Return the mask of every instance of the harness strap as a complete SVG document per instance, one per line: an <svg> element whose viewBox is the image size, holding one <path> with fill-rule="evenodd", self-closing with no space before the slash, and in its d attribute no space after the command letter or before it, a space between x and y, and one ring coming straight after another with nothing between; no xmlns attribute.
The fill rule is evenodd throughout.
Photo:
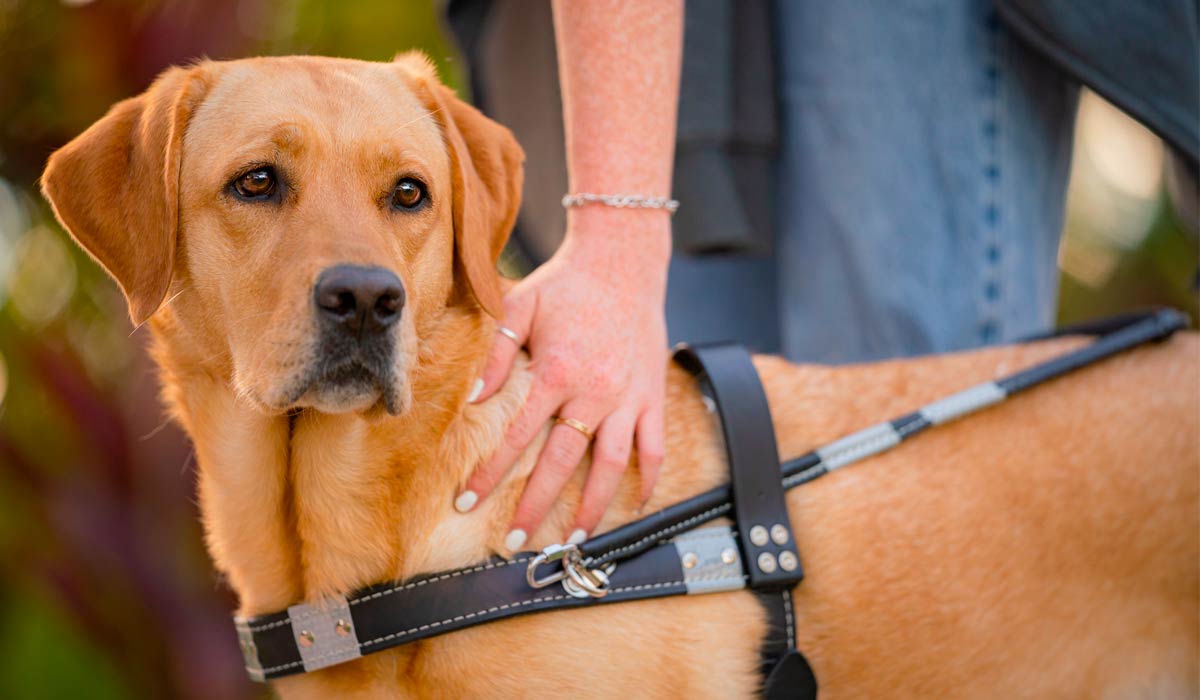
<svg viewBox="0 0 1200 700"><path fill-rule="evenodd" d="M791 589L770 592L758 591L756 595L767 613L768 628L761 652L762 659L761 674L763 680L762 695L769 700L812 700L817 697L818 684L814 673L807 660L796 648L796 626L798 622L793 611Z"/></svg>
<svg viewBox="0 0 1200 700"><path fill-rule="evenodd" d="M657 545L624 563L613 573L604 597L577 596L558 586L534 589L527 581L527 568L536 555L524 552L511 560L495 558L478 566L419 578L399 584L379 585L361 590L350 598L340 597L313 604L298 604L281 613L234 620L250 677L260 681L321 669L389 648L487 622L537 612L671 596L743 589L746 579L738 560L726 561L736 545L731 527L705 528Z"/></svg>
<svg viewBox="0 0 1200 700"><path fill-rule="evenodd" d="M724 344L697 346L680 345L674 353L674 360L694 375L714 403L722 428L730 474L735 518L739 529L739 544L750 588L755 591L766 612L768 625L761 651L764 696L777 700L810 700L816 697L817 682L811 668L795 645L795 620L792 609L791 589L804 578L780 478L778 450L771 415L762 384L749 353L742 346Z"/></svg>
<svg viewBox="0 0 1200 700"><path fill-rule="evenodd" d="M741 346L727 345L679 346L674 355L675 361L695 375L714 400L721 423L730 471L735 518L739 526L739 543L749 577L749 587L756 590L775 590L792 587L804 578L779 475L779 459L771 415L762 385L748 352Z"/></svg>
<svg viewBox="0 0 1200 700"><path fill-rule="evenodd" d="M797 650L792 649L776 664L764 681L763 688L763 695L766 700L811 700L817 697L818 687L814 672L806 659Z"/></svg>

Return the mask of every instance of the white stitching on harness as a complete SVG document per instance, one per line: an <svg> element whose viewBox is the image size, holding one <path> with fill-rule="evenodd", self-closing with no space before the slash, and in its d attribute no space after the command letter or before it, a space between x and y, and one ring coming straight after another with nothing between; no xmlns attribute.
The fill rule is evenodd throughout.
<svg viewBox="0 0 1200 700"><path fill-rule="evenodd" d="M804 480L811 474L826 468L823 462L819 462L819 463L800 472L784 479L783 484L785 488L789 488L795 484Z"/></svg>
<svg viewBox="0 0 1200 700"><path fill-rule="evenodd" d="M694 584L698 582L729 581L746 581L750 578L747 574L727 573L716 573L691 578L686 582Z"/></svg>
<svg viewBox="0 0 1200 700"><path fill-rule="evenodd" d="M295 667L302 666L304 662L297 661L268 668L262 669L262 673L266 674L289 669Z"/></svg>
<svg viewBox="0 0 1200 700"><path fill-rule="evenodd" d="M789 649L796 647L794 628L794 621L792 607L791 594L791 590L785 590L781 592L784 604Z"/></svg>
<svg viewBox="0 0 1200 700"><path fill-rule="evenodd" d="M687 535L681 535L671 539L672 543L680 541L683 537L688 536L688 542L717 539L732 539L736 540L738 536L737 530L731 528L727 531L718 525L713 527L698 529Z"/></svg>
<svg viewBox="0 0 1200 700"><path fill-rule="evenodd" d="M568 599L567 594L541 597L515 603L495 606L478 611L426 624L403 631L390 634L360 643L360 649L411 635L415 633L453 623L514 608L522 607L542 602ZM683 581L672 581L613 588L610 592L616 593L685 585ZM265 675L303 665L304 662L288 662L290 663L263 669ZM309 660L311 664L339 654L334 653L320 656Z"/></svg>
<svg viewBox="0 0 1200 700"><path fill-rule="evenodd" d="M285 618L285 619L257 626L248 626L248 630L251 632L259 632L268 630L291 623L291 618Z"/></svg>
<svg viewBox="0 0 1200 700"><path fill-rule="evenodd" d="M510 604L505 604L427 624L364 642L359 645L363 648L450 623L458 622L484 615L490 614L512 608L521 607L537 603L558 600L565 600L571 597L564 595L555 595L532 599ZM612 588L609 593L616 593L661 588L671 586L685 585L683 581L673 581Z"/></svg>
<svg viewBox="0 0 1200 700"><path fill-rule="evenodd" d="M499 563L490 563L456 571L410 583L399 585L386 590L378 591L366 597L352 599L348 601L351 606L398 592L422 586L434 582L448 579L467 574L529 562L530 556ZM291 623L291 619L282 620L258 626L249 626L250 632L261 632Z"/></svg>
<svg viewBox="0 0 1200 700"><path fill-rule="evenodd" d="M442 626L442 625L462 621L512 608L516 608L538 603L559 600L564 600L570 597L565 595L556 595L552 596L545 596L509 604L504 604L426 624L399 632L392 633L387 635L363 642L359 645L364 648L399 638L408 636L414 633Z"/></svg>
<svg viewBox="0 0 1200 700"><path fill-rule="evenodd" d="M594 561L613 556L622 552L634 549L649 541L660 539L679 529L686 529L691 523L701 521L711 516L725 512L732 508L731 504L725 503L685 520L648 535L631 544L617 548L591 558L589 561Z"/></svg>
<svg viewBox="0 0 1200 700"><path fill-rule="evenodd" d="M490 563L466 569L459 570L446 574L398 586L374 593L368 596L354 599L349 601L350 605L354 605L398 592L422 586L434 582L448 579L471 573L520 564L530 561L532 557L523 557L499 563Z"/></svg>

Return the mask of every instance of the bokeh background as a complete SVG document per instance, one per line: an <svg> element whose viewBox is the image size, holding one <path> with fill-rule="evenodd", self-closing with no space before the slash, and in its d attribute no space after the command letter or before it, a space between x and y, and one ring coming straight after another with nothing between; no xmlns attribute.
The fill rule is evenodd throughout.
<svg viewBox="0 0 1200 700"><path fill-rule="evenodd" d="M449 84L464 85L463 69L439 24L439 7L429 0L0 0L0 287L0 698L254 698L266 692L245 680L228 615L235 603L205 555L194 498L194 467L188 442L162 415L153 368L144 355L145 334L131 328L118 288L68 240L37 192L36 181L47 156L102 115L112 103L141 91L163 67L199 56L230 58L259 54L309 53L386 60L399 50L422 48L432 56ZM1060 252L1061 288L1060 321L1067 322L1154 304L1176 305L1197 318L1196 194L1171 178L1172 162L1159 139L1089 92L1081 102L1066 230Z"/></svg>

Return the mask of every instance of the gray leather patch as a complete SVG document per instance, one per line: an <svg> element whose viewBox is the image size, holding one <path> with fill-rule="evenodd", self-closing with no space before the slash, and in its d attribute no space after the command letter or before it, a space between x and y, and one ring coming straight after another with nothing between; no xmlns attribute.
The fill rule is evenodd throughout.
<svg viewBox="0 0 1200 700"><path fill-rule="evenodd" d="M744 589L746 576L743 570L740 553L730 526L721 525L693 530L677 537L673 541L679 557L685 584L689 595Z"/></svg>
<svg viewBox="0 0 1200 700"><path fill-rule="evenodd" d="M306 672L334 665L360 657L361 653L348 602L341 596L322 601L316 605L301 604L288 607L288 615L291 621L293 634Z"/></svg>

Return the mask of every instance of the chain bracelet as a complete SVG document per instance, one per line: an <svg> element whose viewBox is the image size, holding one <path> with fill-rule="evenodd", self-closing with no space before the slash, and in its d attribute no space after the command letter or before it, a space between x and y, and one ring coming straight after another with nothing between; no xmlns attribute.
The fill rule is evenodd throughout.
<svg viewBox="0 0 1200 700"><path fill-rule="evenodd" d="M578 193L565 195L562 200L563 207L568 208L594 203L617 208L632 208L663 209L673 215L679 207L679 201L665 197L648 197L632 194L607 194Z"/></svg>

